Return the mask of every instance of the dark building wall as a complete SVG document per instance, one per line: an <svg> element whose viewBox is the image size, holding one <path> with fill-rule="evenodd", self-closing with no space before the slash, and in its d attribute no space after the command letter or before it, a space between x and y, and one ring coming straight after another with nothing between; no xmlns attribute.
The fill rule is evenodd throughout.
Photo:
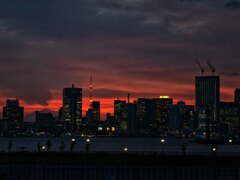
<svg viewBox="0 0 240 180"><path fill-rule="evenodd" d="M221 124L226 125L227 125L229 134L234 136L235 135L239 135L240 131L239 129L240 125L240 105L239 103L231 102L221 102L220 105L220 120ZM222 132L222 134L225 134L225 132Z"/></svg>
<svg viewBox="0 0 240 180"><path fill-rule="evenodd" d="M52 113L48 112L50 113L43 113L36 111L36 128L38 132L53 133L54 133L55 120L52 114Z"/></svg>
<svg viewBox="0 0 240 180"><path fill-rule="evenodd" d="M6 101L6 105L7 106L3 107L3 118L4 120L7 124L7 129L9 129L13 130L17 128L21 128L23 127L24 115L24 108L19 106L19 101L17 100L8 100Z"/></svg>
<svg viewBox="0 0 240 180"><path fill-rule="evenodd" d="M213 133L215 128L219 123L219 111L220 91L220 77L218 76L197 76L195 79L195 89L196 111L199 125L199 129L206 131L210 131L211 130L211 133ZM207 129L209 127L210 129Z"/></svg>
<svg viewBox="0 0 240 180"><path fill-rule="evenodd" d="M69 130L73 133L75 133L78 129L82 122L82 89L80 88L74 88L74 86L71 87L73 88L64 88L63 91L63 115L65 123L69 124Z"/></svg>
<svg viewBox="0 0 240 180"><path fill-rule="evenodd" d="M234 96L234 100L236 103L240 103L240 88L236 88L238 89L235 89Z"/></svg>

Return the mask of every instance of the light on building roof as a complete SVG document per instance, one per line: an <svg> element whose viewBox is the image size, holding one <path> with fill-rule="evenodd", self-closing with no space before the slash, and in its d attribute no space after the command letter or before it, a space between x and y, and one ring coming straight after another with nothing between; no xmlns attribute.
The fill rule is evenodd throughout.
<svg viewBox="0 0 240 180"><path fill-rule="evenodd" d="M160 99L169 99L171 97L167 96L160 96Z"/></svg>

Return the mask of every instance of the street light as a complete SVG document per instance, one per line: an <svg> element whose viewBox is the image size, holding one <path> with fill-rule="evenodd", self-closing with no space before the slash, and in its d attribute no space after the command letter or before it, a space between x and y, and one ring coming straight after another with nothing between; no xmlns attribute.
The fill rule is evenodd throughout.
<svg viewBox="0 0 240 180"><path fill-rule="evenodd" d="M211 151L212 155L216 155L217 153L218 148L217 145L213 144L211 147Z"/></svg>
<svg viewBox="0 0 240 180"><path fill-rule="evenodd" d="M233 141L232 139L228 139L230 140L228 141L230 146L229 145L230 151L231 154L231 145Z"/></svg>
<svg viewBox="0 0 240 180"><path fill-rule="evenodd" d="M46 150L46 146L44 145L40 148L44 151Z"/></svg>
<svg viewBox="0 0 240 180"><path fill-rule="evenodd" d="M71 139L70 148L71 153L72 152L76 144L76 139L74 138Z"/></svg>
<svg viewBox="0 0 240 180"><path fill-rule="evenodd" d="M90 147L90 139L88 137L86 140L85 147L86 153L89 153Z"/></svg>
<svg viewBox="0 0 240 180"><path fill-rule="evenodd" d="M164 147L165 139L161 139L162 151L162 155L164 151Z"/></svg>
<svg viewBox="0 0 240 180"><path fill-rule="evenodd" d="M127 152L128 150L127 146L126 148L125 146L124 151Z"/></svg>

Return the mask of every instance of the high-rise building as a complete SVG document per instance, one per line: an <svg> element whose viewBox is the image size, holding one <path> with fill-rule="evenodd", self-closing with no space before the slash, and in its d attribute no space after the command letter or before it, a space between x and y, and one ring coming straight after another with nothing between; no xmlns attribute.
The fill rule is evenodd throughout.
<svg viewBox="0 0 240 180"><path fill-rule="evenodd" d="M134 103L127 103L127 108L126 106L127 112L127 132L125 132L129 135L135 135L133 136L137 135L137 130L136 132L137 126L137 104L136 102Z"/></svg>
<svg viewBox="0 0 240 180"><path fill-rule="evenodd" d="M186 105L184 101L180 101L175 105L171 105L170 108L170 121L168 125L171 131L176 133L176 131L184 135L189 135L195 127L195 119L194 106L192 105Z"/></svg>
<svg viewBox="0 0 240 180"><path fill-rule="evenodd" d="M234 136L239 135L240 131L239 129L240 125L240 105L239 103L231 102L221 102L220 105L220 120L221 124L227 125L228 129L228 132L224 134L229 134L229 135ZM224 133L224 132L222 133L223 135Z"/></svg>
<svg viewBox="0 0 240 180"><path fill-rule="evenodd" d="M137 101L137 117L136 128L137 126L136 132L137 130L136 134L139 136L148 136L155 132L158 128L155 122L155 108L154 103L152 99L144 98L139 98Z"/></svg>
<svg viewBox="0 0 240 180"><path fill-rule="evenodd" d="M64 88L63 91L63 118L65 123L68 124L69 133L70 131L72 134L76 133L79 129L79 128L82 123L82 88L75 88L73 84L71 88Z"/></svg>
<svg viewBox="0 0 240 180"><path fill-rule="evenodd" d="M121 133L120 131L124 130L122 129L127 129L127 118L126 101L124 100L114 100L114 114L116 121L117 126L117 130L120 134Z"/></svg>
<svg viewBox="0 0 240 180"><path fill-rule="evenodd" d="M196 107L198 123L199 129L205 131L206 133L206 138L209 138L210 134L215 132L214 128L218 125L219 121L219 111L220 91L220 77L218 76L196 76L195 81L195 89Z"/></svg>
<svg viewBox="0 0 240 180"><path fill-rule="evenodd" d="M19 102L18 99L14 100L7 99L9 100L6 101L6 105L7 106L3 107L3 119L7 124L7 129L13 131L16 129L22 128L23 127L24 115L24 108L19 106Z"/></svg>
<svg viewBox="0 0 240 180"><path fill-rule="evenodd" d="M173 103L173 99L168 96L160 96L160 98L154 99L155 103L155 115L156 123L159 129L159 133L161 133L161 135L164 135L167 130L167 126L169 121L170 107Z"/></svg>
<svg viewBox="0 0 240 180"><path fill-rule="evenodd" d="M240 88L236 88L235 90L234 97L236 103L240 103Z"/></svg>

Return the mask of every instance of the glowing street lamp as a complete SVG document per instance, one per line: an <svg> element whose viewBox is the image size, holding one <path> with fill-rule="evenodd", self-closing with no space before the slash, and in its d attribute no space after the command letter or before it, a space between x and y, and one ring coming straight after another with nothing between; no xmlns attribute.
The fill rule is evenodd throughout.
<svg viewBox="0 0 240 180"><path fill-rule="evenodd" d="M212 145L211 148L212 155L216 155L217 153L217 149L218 151L217 145Z"/></svg>
<svg viewBox="0 0 240 180"><path fill-rule="evenodd" d="M71 139L70 148L71 153L72 152L76 144L76 139L74 138Z"/></svg>
<svg viewBox="0 0 240 180"><path fill-rule="evenodd" d="M230 139L228 140L230 147L229 145L230 151L231 153L231 145L233 141L234 140Z"/></svg>
<svg viewBox="0 0 240 180"><path fill-rule="evenodd" d="M44 145L40 148L44 151L46 150L46 146Z"/></svg>
<svg viewBox="0 0 240 180"><path fill-rule="evenodd" d="M162 154L164 151L164 147L165 139L161 139L162 150Z"/></svg>
<svg viewBox="0 0 240 180"><path fill-rule="evenodd" d="M124 151L127 152L128 150L127 146L126 148L125 146Z"/></svg>
<svg viewBox="0 0 240 180"><path fill-rule="evenodd" d="M85 147L86 153L89 153L90 147L90 139L88 138L87 137Z"/></svg>

